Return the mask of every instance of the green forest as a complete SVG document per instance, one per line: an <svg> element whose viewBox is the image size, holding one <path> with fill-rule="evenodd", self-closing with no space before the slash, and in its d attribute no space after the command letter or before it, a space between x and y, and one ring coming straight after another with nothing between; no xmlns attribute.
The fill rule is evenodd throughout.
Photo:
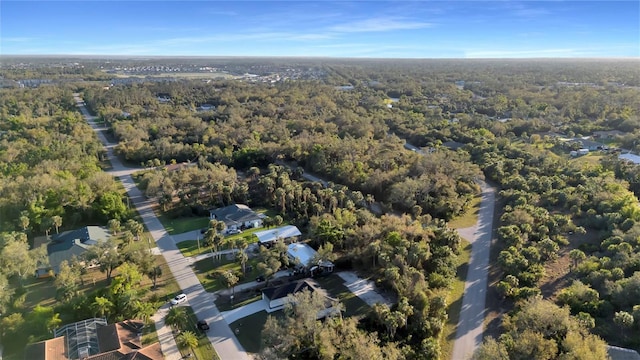
<svg viewBox="0 0 640 360"><path fill-rule="evenodd" d="M497 189L491 251L486 337L474 359L589 359L606 357L605 344L640 349L640 166L617 158L622 153L640 153L640 69L634 61L574 60L541 61L295 60L273 59L264 66L319 70L324 76L271 82L254 82L234 79L155 81L111 84L99 61L88 62L82 71L54 71L43 65L26 70L4 66L0 71L3 79L41 78L55 81L35 88L0 89L0 330L8 359L28 343L45 339L56 326L101 314L114 321L134 317L149 319L166 297L177 291L164 261L146 251L145 229L120 183L110 173L105 149L76 106L73 94L78 92L111 141L118 142L113 152L127 165L141 170L133 176L139 189L157 205L156 214L174 220L207 216L210 209L238 203L269 210L268 225L295 224L315 248L329 252L338 269L353 270L370 278L394 300L393 307L375 306L364 316L316 324L313 318L298 326L285 325L292 319L269 320L264 329L290 328L289 338L265 339L265 358L339 359L338 354L353 354L357 342L362 356L385 359L434 359L443 358L443 329L450 316L448 299L458 270L463 238L448 224L472 213L484 181ZM43 305L34 293L34 272L47 262L46 248L34 246L35 239L87 225L105 225L116 237L103 248L91 251L87 261L96 258L106 279L97 287L79 263L66 264L48 286L53 286L56 300ZM218 64L255 70L257 59ZM275 248L262 265L283 266ZM24 342L10 345L6 340L25 334ZM595 147L585 155L576 156L579 149L591 145ZM334 341L340 333L360 341ZM306 179L311 173L327 183ZM157 278L165 281L155 292Z"/></svg>

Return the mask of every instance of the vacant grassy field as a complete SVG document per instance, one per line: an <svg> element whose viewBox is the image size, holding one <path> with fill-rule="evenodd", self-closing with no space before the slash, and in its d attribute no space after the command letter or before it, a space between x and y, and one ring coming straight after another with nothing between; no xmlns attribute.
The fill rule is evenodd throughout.
<svg viewBox="0 0 640 360"><path fill-rule="evenodd" d="M477 218L480 206L481 200L481 196L479 195L472 200L471 205L467 211L463 215L456 218L452 220L448 223L448 226L455 229L461 229L473 226L477 223Z"/></svg>
<svg viewBox="0 0 640 360"><path fill-rule="evenodd" d="M572 159L572 163L573 162L580 164L584 166L597 166L600 164L600 160L604 157L601 152L590 152L589 154Z"/></svg>
<svg viewBox="0 0 640 360"><path fill-rule="evenodd" d="M208 226L209 222L209 217L183 217L175 219L170 219L164 214L158 214L158 218L167 231L171 235L180 234L186 232L197 230Z"/></svg>
<svg viewBox="0 0 640 360"><path fill-rule="evenodd" d="M207 292L215 292L225 288L220 282L216 273L218 273L230 270L241 274L241 267L239 263L235 261L234 256L230 259L224 256L219 259L206 258L195 263L194 268L196 275ZM252 270L239 280L238 284L254 281L259 274L256 264L257 264L257 259L250 259L247 265L252 267Z"/></svg>
<svg viewBox="0 0 640 360"><path fill-rule="evenodd" d="M442 359L446 359L457 360L452 358L453 349L458 321L461 308L468 268L471 252L471 244L463 239L461 245L461 251L458 260L458 265L456 278L454 279L448 299L449 306L447 312L448 318L442 333L440 340Z"/></svg>

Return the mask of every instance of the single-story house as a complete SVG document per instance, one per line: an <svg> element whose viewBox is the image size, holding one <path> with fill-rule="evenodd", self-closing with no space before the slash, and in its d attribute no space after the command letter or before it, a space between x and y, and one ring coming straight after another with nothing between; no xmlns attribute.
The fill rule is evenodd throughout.
<svg viewBox="0 0 640 360"><path fill-rule="evenodd" d="M141 340L143 321L129 320L113 324L108 324L105 318L93 318L62 326L54 331L54 338L36 343L29 344L25 350L25 359L36 360L68 360L75 359L98 360L123 360L127 359L158 360L164 359L159 342L143 346Z"/></svg>
<svg viewBox="0 0 640 360"><path fill-rule="evenodd" d="M82 228L65 232L47 237L39 237L34 240L34 247L47 246L47 252L49 261L49 265L37 269L35 274L39 277L43 277L48 275L51 270L54 274L58 273L60 264L64 261L71 261L74 257L79 259L95 244L108 240L112 236L105 227L99 226L86 226Z"/></svg>
<svg viewBox="0 0 640 360"><path fill-rule="evenodd" d="M215 106L210 104L203 104L196 108L196 110L200 112L201 111L208 111L215 110Z"/></svg>
<svg viewBox="0 0 640 360"><path fill-rule="evenodd" d="M215 219L224 222L227 229L259 228L263 226L263 220L265 216L257 213L250 209L247 205L241 204L232 205L212 210L209 210L210 214L210 219Z"/></svg>
<svg viewBox="0 0 640 360"><path fill-rule="evenodd" d="M607 345L607 352L612 360L640 360L640 354L636 351L632 349L613 346Z"/></svg>
<svg viewBox="0 0 640 360"><path fill-rule="evenodd" d="M581 156L589 154L589 149L583 148L576 151L570 151L570 156L574 157Z"/></svg>
<svg viewBox="0 0 640 360"><path fill-rule="evenodd" d="M640 156L634 154L628 153L624 154L620 154L618 158L622 160L625 160L631 162L635 164L640 164Z"/></svg>
<svg viewBox="0 0 640 360"><path fill-rule="evenodd" d="M589 151L593 151L601 149L603 146L603 144L599 142L594 141L584 138L577 138L570 140L570 143L576 143L580 144L582 150L583 149L588 149Z"/></svg>
<svg viewBox="0 0 640 360"><path fill-rule="evenodd" d="M271 244L279 239L286 241L295 241L298 237L302 235L300 231L296 226L290 225L280 227L256 232L253 234L258 237L259 243L263 245L267 245Z"/></svg>
<svg viewBox="0 0 640 360"><path fill-rule="evenodd" d="M336 299L330 298L325 290L317 286L313 280L306 279L296 281L277 287L266 288L262 290L262 299L267 302L269 309L276 309L284 307L289 301L288 295L302 292L306 290L312 292L317 292L323 296L326 300L325 309L318 312L317 318L320 319L337 313L337 309L332 307L332 302L336 301Z"/></svg>
<svg viewBox="0 0 640 360"><path fill-rule="evenodd" d="M465 145L466 144L454 141L449 141L442 143L442 146L449 148L451 150L457 150Z"/></svg>
<svg viewBox="0 0 640 360"><path fill-rule="evenodd" d="M593 138L609 139L624 135L624 132L617 130L612 130L608 131L595 131L593 134Z"/></svg>
<svg viewBox="0 0 640 360"><path fill-rule="evenodd" d="M298 270L305 270L310 271L321 270L325 272L333 272L334 268L334 264L329 261L320 261L316 263L313 261L317 253L315 250L305 243L293 243L288 245L287 254L291 262L297 264Z"/></svg>

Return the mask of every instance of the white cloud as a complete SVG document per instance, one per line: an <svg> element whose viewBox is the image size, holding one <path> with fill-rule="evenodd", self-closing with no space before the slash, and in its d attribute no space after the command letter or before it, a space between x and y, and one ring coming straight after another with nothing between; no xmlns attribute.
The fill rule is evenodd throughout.
<svg viewBox="0 0 640 360"><path fill-rule="evenodd" d="M328 30L342 33L365 32L379 32L403 30L408 30L426 28L434 26L430 23L410 20L404 18L394 17L384 18L386 17L381 17L377 18L373 18L362 20L331 26Z"/></svg>

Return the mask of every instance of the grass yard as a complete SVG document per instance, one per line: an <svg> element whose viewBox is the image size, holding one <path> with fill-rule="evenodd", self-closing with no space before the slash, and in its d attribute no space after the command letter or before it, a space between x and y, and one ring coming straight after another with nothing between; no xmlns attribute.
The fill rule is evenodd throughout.
<svg viewBox="0 0 640 360"><path fill-rule="evenodd" d="M199 255L210 252L210 248L203 245L203 239L204 235L200 235L199 245L197 239L178 242L177 246L185 258ZM253 228L242 231L242 233L229 235L225 236L223 245L218 249L221 251L230 249L228 242L233 240L246 238L247 245L258 242L258 238L252 234L258 231L265 230L265 228Z"/></svg>
<svg viewBox="0 0 640 360"><path fill-rule="evenodd" d="M270 314L263 311L248 316L230 324L230 327L246 351L250 353L259 353L261 349L262 343L261 333L268 316L274 316L279 317L283 316L283 311L277 311ZM364 316L370 311L370 307L363 301L356 296L345 286L343 280L338 276L333 274L328 276L316 278L320 286L328 292L329 296L339 299L345 307L344 316ZM260 297L258 296L247 300L246 303L254 301ZM234 307L240 306L237 303Z"/></svg>
<svg viewBox="0 0 640 360"><path fill-rule="evenodd" d="M249 304L262 299L261 293L257 293L254 289L248 289L241 292L236 291L235 296L236 298L233 304L232 304L227 296L220 296L216 297L215 303L218 310L222 312L232 310Z"/></svg>
<svg viewBox="0 0 640 360"><path fill-rule="evenodd" d="M603 155L599 152L593 151L588 154L583 156L575 157L577 158L572 159L572 162L578 163L584 166L598 166L600 165L600 161L603 157Z"/></svg>
<svg viewBox="0 0 640 360"><path fill-rule="evenodd" d="M255 313L230 324L230 328L236 335L236 336L243 347L248 353L259 353L262 346L262 342L261 333L268 316L282 317L284 312L280 311L273 312L269 314L265 311L261 311L256 313Z"/></svg>
<svg viewBox="0 0 640 360"><path fill-rule="evenodd" d="M204 288L206 292L215 292L224 288L220 283L217 276L213 275L217 272L222 272L230 270L241 274L241 269L240 265L234 258L230 259L224 256L220 259L214 260L211 258L202 259L194 264L195 273ZM252 271L248 272L244 277L239 280L238 284L240 284L255 280L255 278L259 275L256 264L257 264L257 259L250 259L246 266L252 266Z"/></svg>
<svg viewBox="0 0 640 360"><path fill-rule="evenodd" d="M319 277L315 279L321 287L327 291L328 295L339 300L344 305L344 316L350 317L353 316L364 316L372 309L366 303L354 294L344 285L344 281L338 275L332 274L325 277Z"/></svg>
<svg viewBox="0 0 640 360"><path fill-rule="evenodd" d="M183 217L175 219L170 219L164 214L158 214L158 218L169 234L172 235L180 234L186 232L197 230L208 226L209 222L210 221L208 217Z"/></svg>
<svg viewBox="0 0 640 360"><path fill-rule="evenodd" d="M462 305L462 302L470 257L471 253L471 244L463 239L461 245L461 251L458 260L457 274L452 284L448 299L449 306L447 312L448 318L443 330L440 340L442 359L452 359L453 349L456 334L456 330Z"/></svg>
<svg viewBox="0 0 640 360"><path fill-rule="evenodd" d="M191 349L179 349L184 358L187 358L190 354L194 355L195 359L202 360L216 360L220 359L217 353L213 347L206 334L197 329L196 325L198 320L191 307L185 306L186 313L189 320L189 324L187 329L181 329L184 331L192 331L198 338L198 347Z"/></svg>
<svg viewBox="0 0 640 360"><path fill-rule="evenodd" d="M450 227L456 229L468 228L476 224L481 201L481 195L472 198L471 205L467 211L462 215L450 221L448 225Z"/></svg>

